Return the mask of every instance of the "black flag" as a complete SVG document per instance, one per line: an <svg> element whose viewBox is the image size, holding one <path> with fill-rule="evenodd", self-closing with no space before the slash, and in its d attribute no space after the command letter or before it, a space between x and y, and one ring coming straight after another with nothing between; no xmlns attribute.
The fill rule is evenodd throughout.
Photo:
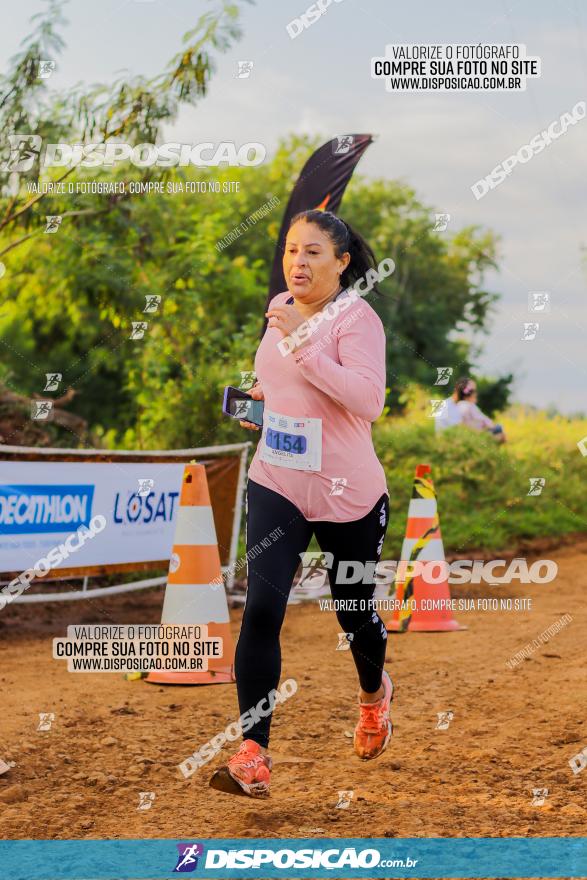
<svg viewBox="0 0 587 880"><path fill-rule="evenodd" d="M292 192L283 218L275 253L265 311L272 297L287 289L282 268L282 261L286 237L291 218L300 211L313 209L328 210L335 213L340 205L346 187L359 160L368 146L373 142L373 137L369 134L339 136L320 147L307 161ZM264 320L262 336L266 330L267 319Z"/></svg>

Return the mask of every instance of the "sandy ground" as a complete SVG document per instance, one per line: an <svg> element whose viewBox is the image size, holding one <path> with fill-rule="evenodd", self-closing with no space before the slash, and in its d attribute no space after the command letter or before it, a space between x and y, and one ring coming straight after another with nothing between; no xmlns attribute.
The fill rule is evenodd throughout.
<svg viewBox="0 0 587 880"><path fill-rule="evenodd" d="M587 745L585 653L587 540L549 555L559 563L559 577L551 584L493 588L492 596L532 596L531 612L476 612L459 615L469 630L457 633L389 635L387 664L396 684L394 740L378 760L363 763L353 754L350 734L356 722L356 680L350 652L336 651L338 626L334 613L320 611L316 604L289 605L282 635L283 677L294 677L300 686L296 696L276 709L271 746L274 762L271 798L262 801L231 797L208 788L209 774L235 750L227 747L208 765L185 781L176 765L238 717L235 685L162 687L125 679L119 674L71 674L51 656L51 637L64 635L67 623L120 623L159 622L162 590L67 605L9 607L0 614L0 681L2 688L2 730L0 758L16 765L0 778L0 820L5 838L115 838L300 837L521 836L585 835L587 831L587 771L573 775L568 760ZM571 614L572 622L512 671L505 662L564 614ZM55 713L50 731L38 732L39 712ZM335 808L341 789L355 792L348 809ZM150 810L138 810L139 792L156 793ZM438 712L455 713L447 730L437 730ZM544 805L532 805L533 788L549 788ZM236 640L241 610L230 611ZM490 595L485 586L455 595Z"/></svg>

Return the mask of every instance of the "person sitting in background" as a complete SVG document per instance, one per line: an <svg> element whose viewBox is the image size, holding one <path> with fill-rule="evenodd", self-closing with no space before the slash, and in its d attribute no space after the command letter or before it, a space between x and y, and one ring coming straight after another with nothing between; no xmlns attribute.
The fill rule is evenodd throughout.
<svg viewBox="0 0 587 880"><path fill-rule="evenodd" d="M506 440L502 425L495 423L487 416L481 410L477 405L477 387L475 381L469 378L464 378L457 381L452 397L456 402L456 407L460 414L460 423L474 430L481 431L485 430L490 432L500 444Z"/></svg>
<svg viewBox="0 0 587 880"><path fill-rule="evenodd" d="M443 406L439 407L438 413L435 417L435 430L437 433L462 422L462 414L457 405L456 389L451 396L443 401Z"/></svg>

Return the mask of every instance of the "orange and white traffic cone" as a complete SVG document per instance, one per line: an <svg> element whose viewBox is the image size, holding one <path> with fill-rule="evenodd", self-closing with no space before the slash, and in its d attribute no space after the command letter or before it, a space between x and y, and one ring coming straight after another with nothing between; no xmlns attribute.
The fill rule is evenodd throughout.
<svg viewBox="0 0 587 880"><path fill-rule="evenodd" d="M421 631L436 632L467 629L454 619L450 606L450 591L448 581L448 571L440 529L435 490L430 474L430 465L418 465L416 469L412 495L409 506L407 526L396 577L396 590L395 599L406 607L396 609L385 626L389 632Z"/></svg>
<svg viewBox="0 0 587 880"><path fill-rule="evenodd" d="M208 658L208 670L186 672L161 670L151 671L145 680L150 683L177 684L196 684L229 683L234 681L234 646L230 630L228 607L222 577L221 565L205 467L191 462L185 466L173 546L162 614L162 624L207 625L208 638L222 638L222 656Z"/></svg>

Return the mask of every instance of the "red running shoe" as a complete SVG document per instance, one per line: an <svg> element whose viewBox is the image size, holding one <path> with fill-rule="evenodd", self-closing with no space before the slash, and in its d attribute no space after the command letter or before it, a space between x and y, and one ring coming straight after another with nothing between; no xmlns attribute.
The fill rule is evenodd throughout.
<svg viewBox="0 0 587 880"><path fill-rule="evenodd" d="M261 747L257 742L247 738L242 743L239 749L229 760L227 764L215 771L210 780L209 785L216 789L227 793L257 797L265 797L269 796L270 773L272 766L271 758L261 752Z"/></svg>
<svg viewBox="0 0 587 880"><path fill-rule="evenodd" d="M371 759L380 755L387 746L392 734L393 726L389 716L389 712L394 690L393 684L387 672L383 669L382 682L384 689L384 696L378 701L371 703L359 702L360 714L359 721L354 732L354 751L361 759Z"/></svg>

